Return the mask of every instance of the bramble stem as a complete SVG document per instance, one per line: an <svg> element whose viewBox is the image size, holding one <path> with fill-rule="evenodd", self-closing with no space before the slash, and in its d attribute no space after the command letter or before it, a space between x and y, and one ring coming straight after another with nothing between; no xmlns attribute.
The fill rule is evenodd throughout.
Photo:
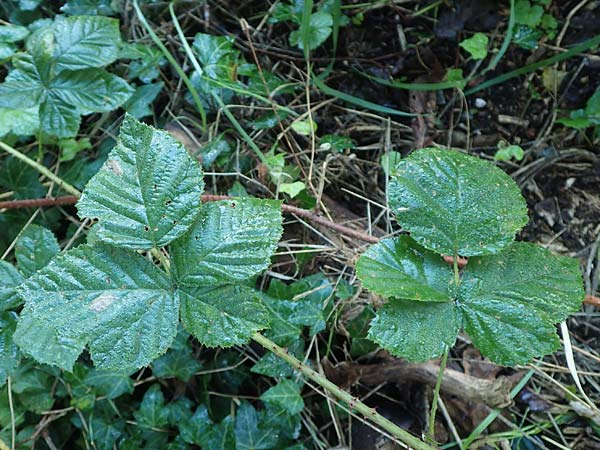
<svg viewBox="0 0 600 450"><path fill-rule="evenodd" d="M67 183L44 166L41 164L31 159L22 153L12 147L1 141L0 142L0 148L8 153L24 162L35 169L50 180L56 183L60 187L71 194L78 197L81 195L80 191L73 186Z"/></svg>
<svg viewBox="0 0 600 450"><path fill-rule="evenodd" d="M450 348L446 346L442 357L434 391L433 396L429 419L429 423L427 437L431 442L435 442L435 420L442 381L446 366ZM453 266L455 290L458 291L460 282L459 263L458 265L459 258L457 254L455 254L452 259Z"/></svg>
<svg viewBox="0 0 600 450"><path fill-rule="evenodd" d="M346 403L350 409L354 409L361 413L366 418L386 431L400 442L409 446L415 450L434 450L435 448L419 439L393 423L359 400L330 381L324 376L315 371L288 353L286 350L259 333L255 333L252 337L253 340L289 364L295 369L342 401Z"/></svg>
<svg viewBox="0 0 600 450"><path fill-rule="evenodd" d="M431 442L435 442L435 419L437 411L438 403L439 396L444 373L446 368L449 351L450 350L447 345L442 357L434 391L430 413L429 422L428 432L427 436Z"/></svg>
<svg viewBox="0 0 600 450"><path fill-rule="evenodd" d="M453 258L453 262L454 280L455 288L458 289L460 282L459 268L458 261L458 257L456 254Z"/></svg>

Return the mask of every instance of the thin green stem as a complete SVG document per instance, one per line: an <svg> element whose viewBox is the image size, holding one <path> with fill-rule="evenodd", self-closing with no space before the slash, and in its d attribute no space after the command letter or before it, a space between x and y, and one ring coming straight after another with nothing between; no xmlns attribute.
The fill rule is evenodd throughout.
<svg viewBox="0 0 600 450"><path fill-rule="evenodd" d="M314 382L348 405L350 409L355 409L372 422L380 427L394 437L400 442L411 447L415 450L434 450L435 447L425 443L405 430L396 425L342 389L330 381L324 376L315 371L288 353L287 351L259 333L255 333L252 337L253 340L285 361L295 369Z"/></svg>
<svg viewBox="0 0 600 450"><path fill-rule="evenodd" d="M229 110L219 95L218 95L211 91L211 94L216 102L223 111L234 127L255 153L263 165L267 162L266 158L258 147ZM173 6L173 1L169 5L169 9L171 18L178 33L179 38L185 51L192 65L201 77L204 72L187 41L175 14Z"/></svg>
<svg viewBox="0 0 600 450"><path fill-rule="evenodd" d="M256 144L244 129L219 96L213 93L213 97L219 106L231 123L236 130L250 147L254 152L261 162L266 165L267 163L267 159L259 148Z"/></svg>
<svg viewBox="0 0 600 450"><path fill-rule="evenodd" d="M466 439L463 440L463 446L466 448L470 448L471 444L475 441L500 414L503 410L499 409L493 409L485 419L481 422L479 424ZM515 387L511 390L509 395L511 399L514 399L518 393L522 390L529 381L535 372L533 369L530 369L523 378L519 381Z"/></svg>
<svg viewBox="0 0 600 450"><path fill-rule="evenodd" d="M428 438L431 442L435 442L435 419L437 411L439 396L444 373L446 368L449 352L449 348L447 345L442 357L434 391L430 413L429 420L428 435L427 433Z"/></svg>
<svg viewBox="0 0 600 450"><path fill-rule="evenodd" d="M24 162L35 169L40 173L58 185L58 187L75 196L80 197L81 192L73 186L69 184L53 173L47 168L41 164L33 160L17 150L1 141L0 142L0 148L8 153Z"/></svg>
<svg viewBox="0 0 600 450"><path fill-rule="evenodd" d="M454 281L455 287L457 290L460 284L460 278L458 260L458 256L454 254L453 259L453 265Z"/></svg>
<svg viewBox="0 0 600 450"><path fill-rule="evenodd" d="M560 53L551 57L508 72L492 79L484 82L466 91L464 95L468 96L481 91L490 87L508 80L534 71L540 68L546 67L558 62L565 60L600 44L600 33L592 38L577 45L562 53Z"/></svg>
<svg viewBox="0 0 600 450"><path fill-rule="evenodd" d="M14 408L13 400L12 395L12 378L9 376L7 379L8 398L10 414L11 426L11 450L15 450L16 438L16 424Z"/></svg>
<svg viewBox="0 0 600 450"><path fill-rule="evenodd" d="M206 114L198 93L183 69L179 64L175 58L161 41L147 21L140 8L137 0L134 0L133 5L138 18L148 33L155 44L162 52L165 57L177 73L181 78L188 89L201 116L202 128L204 132L207 130L207 121Z"/></svg>
<svg viewBox="0 0 600 450"><path fill-rule="evenodd" d="M447 361L450 349L447 345L442 356L442 357L434 391L433 396L429 419L429 424L427 436L430 442L435 442L435 419L437 411L439 396L445 370L447 365ZM460 276L458 262L458 256L456 253L453 257L453 266L455 290L458 291L460 283Z"/></svg>
<svg viewBox="0 0 600 450"><path fill-rule="evenodd" d="M494 69L500 61L506 52L512 40L516 14L515 13L515 0L509 0L510 8L510 13L509 20L504 40L498 52L494 57L486 69L482 72L482 76L489 71Z"/></svg>

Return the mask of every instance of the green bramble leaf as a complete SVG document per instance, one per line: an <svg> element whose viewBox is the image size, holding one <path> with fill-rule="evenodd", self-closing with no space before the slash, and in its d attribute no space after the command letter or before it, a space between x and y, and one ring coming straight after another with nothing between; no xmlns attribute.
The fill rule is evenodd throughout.
<svg viewBox="0 0 600 450"><path fill-rule="evenodd" d="M95 112L106 112L116 109L130 97L133 91L126 81L101 69L115 60L121 40L117 20L98 16L85 16L69 17L57 16L55 21L36 30L27 40L27 53L19 53L12 58L14 68L0 86L0 116L18 117L20 112L33 109L32 118L27 126L3 127L3 131L12 131L18 134L33 134L39 128L48 135L64 138L73 137L77 134L82 116ZM32 119L39 115L39 120Z"/></svg>
<svg viewBox="0 0 600 450"><path fill-rule="evenodd" d="M22 350L40 362L57 365L69 371L86 344L97 367L103 369L134 370L144 366L166 351L176 334L178 320L179 298L172 294L170 281L164 273L156 268L151 262L134 252L102 245L97 247L81 246L57 257L45 268L36 273L21 286L20 292L26 302L14 339Z"/></svg>
<svg viewBox="0 0 600 450"><path fill-rule="evenodd" d="M451 347L455 342L461 326L461 316L452 302L421 302L399 299L390 299L382 308L378 310L369 330L368 337L395 356L402 357L412 362L422 362L440 356L447 347Z"/></svg>
<svg viewBox="0 0 600 450"><path fill-rule="evenodd" d="M56 70L75 70L93 67L103 67L115 61L118 53L118 48L121 43L118 20L101 16L79 16L69 17L57 16L53 24L54 43L54 59L56 63Z"/></svg>
<svg viewBox="0 0 600 450"><path fill-rule="evenodd" d="M13 312L2 312L0 315L0 388L6 383L7 378L18 366L20 359L20 353L18 348L13 339L13 335L17 325L17 315Z"/></svg>
<svg viewBox="0 0 600 450"><path fill-rule="evenodd" d="M191 158L182 145L167 133L142 124L127 115L122 126L118 142L99 172L90 180L77 205L80 217L99 218L97 236L104 242L132 249L146 249L162 247L184 234L193 223L200 209L200 198L203 188L202 171L198 164Z"/></svg>
<svg viewBox="0 0 600 450"><path fill-rule="evenodd" d="M17 240L15 247L15 256L21 273L27 277L46 266L52 258L60 252L60 247L53 233L50 231L38 225L32 224L27 227Z"/></svg>
<svg viewBox="0 0 600 450"><path fill-rule="evenodd" d="M0 107L0 138L10 133L22 136L32 135L36 133L39 128L40 124L39 116L38 112L39 108L35 107L25 109L5 108Z"/></svg>
<svg viewBox="0 0 600 450"><path fill-rule="evenodd" d="M23 282L24 278L20 272L11 264L4 261L0 261L0 311L3 311L17 307L21 302L21 300L17 293L16 287Z"/></svg>
<svg viewBox="0 0 600 450"><path fill-rule="evenodd" d="M584 297L582 277L576 260L554 255L542 247L530 243L517 242L498 255L471 258L464 272L458 298L466 331L483 354L499 364L510 365L523 364L535 357L550 353L558 348L559 342L554 325L578 310Z"/></svg>
<svg viewBox="0 0 600 450"><path fill-rule="evenodd" d="M46 65L40 68L31 56L24 54L14 60L15 68L0 87L1 100L0 107L7 109L21 110L39 106L39 117L41 129L48 134L59 137L73 137L77 133L82 115L113 110L126 101L133 91L124 80L101 69L89 69L77 71L64 71L55 76L44 74Z"/></svg>
<svg viewBox="0 0 600 450"><path fill-rule="evenodd" d="M578 309L584 297L580 272L576 260L552 255L548 250L533 244L517 242L499 254L471 258L462 276L458 291L453 296L453 301L444 303L415 301L402 298L392 298L378 311L369 331L369 338L396 355L412 361L425 361L441 355L446 346L452 346L460 328L464 328L482 353L496 363L510 366L527 363L533 358L552 352L558 348L559 342L554 325Z"/></svg>
<svg viewBox="0 0 600 450"><path fill-rule="evenodd" d="M451 255L472 256L499 252L513 241L515 233L527 223L527 211L525 202L517 186L509 176L499 169L477 158L452 150L430 148L417 151L399 162L393 172L388 193L390 206L397 219L416 241L425 247L436 252Z"/></svg>
<svg viewBox="0 0 600 450"><path fill-rule="evenodd" d="M205 204L199 218L189 232L172 243L171 250L174 277L180 283L187 285L212 285L246 280L259 273L268 267L272 255L282 234L280 201L249 198L239 198Z"/></svg>
<svg viewBox="0 0 600 450"><path fill-rule="evenodd" d="M425 249L408 236L401 236L396 238L384 239L369 248L360 258L356 267L357 274L367 288L382 295L387 296L417 301L432 302L451 302L450 289L452 278L452 270L441 256Z"/></svg>
<svg viewBox="0 0 600 450"><path fill-rule="evenodd" d="M554 324L564 320L579 307L584 297L581 275L576 260L556 256L538 245L512 241L515 232L525 221L523 201L515 182L491 164L455 152L427 149L400 161L394 169L390 191L390 204L401 222L412 235L382 240L361 255L355 271L366 287L390 298L372 320L368 337L395 355L414 361L423 361L439 356L455 342L458 333L463 327L483 354L497 364L512 365L523 364L534 358L554 351L559 344ZM418 245L413 238L439 253L472 256L461 274L455 260L454 274L440 257Z"/></svg>
<svg viewBox="0 0 600 450"><path fill-rule="evenodd" d="M181 320L185 328L203 344L209 347L228 347L246 343L254 333L267 327L269 322L269 316L261 298L261 294L253 289L242 285L221 285L217 284L212 286L181 287L178 292L181 304Z"/></svg>

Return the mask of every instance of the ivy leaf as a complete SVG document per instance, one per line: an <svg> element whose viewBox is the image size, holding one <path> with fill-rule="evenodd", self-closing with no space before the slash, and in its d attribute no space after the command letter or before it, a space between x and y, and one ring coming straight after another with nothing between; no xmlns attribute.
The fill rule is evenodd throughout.
<svg viewBox="0 0 600 450"><path fill-rule="evenodd" d="M233 421L231 416L227 416L218 424L214 424L210 418L207 409L205 405L200 405L192 416L188 419L178 424L180 435L185 442L213 450L236 450L235 439L233 431Z"/></svg>
<svg viewBox="0 0 600 450"><path fill-rule="evenodd" d="M154 383L145 393L141 404L139 410L133 413L138 425L145 428L160 428L166 426L168 423L168 411L164 406L164 396L158 383Z"/></svg>
<svg viewBox="0 0 600 450"><path fill-rule="evenodd" d="M44 411L51 409L55 399L52 394L52 387L59 373L47 367L37 365L32 361L24 360L12 374L13 383L12 386L12 392L17 394L18 401L24 405L27 410L40 414Z"/></svg>
<svg viewBox="0 0 600 450"><path fill-rule="evenodd" d="M122 435L122 427L120 423L113 420L107 420L103 417L93 416L90 420L91 424L90 427L93 431L90 437L90 441L93 442L93 446L98 450L113 450L115 447L116 440Z"/></svg>
<svg viewBox="0 0 600 450"><path fill-rule="evenodd" d="M53 30L55 38L55 49L54 58L56 62L56 69L61 70L65 69L74 70L92 67L103 67L115 61L118 53L118 48L121 42L118 20L100 16L79 16L69 17L57 16L53 25Z"/></svg>
<svg viewBox="0 0 600 450"><path fill-rule="evenodd" d="M272 280L269 286L268 295L279 300L266 301L273 310L273 322L283 321L280 326L283 330L288 329L293 333L298 327L290 327L290 324L310 326L310 337L325 329L326 325L325 318L326 306L333 304L332 296L334 292L331 282L322 274L315 274L301 279L291 284L287 285L277 280ZM295 341L300 332L295 332L293 339Z"/></svg>
<svg viewBox="0 0 600 450"><path fill-rule="evenodd" d="M356 272L365 287L382 295L411 300L433 302L447 302L451 300L449 292L449 283L452 279L452 271L442 257L423 248L408 236L400 236L395 238L384 239L369 248L360 258L356 267Z"/></svg>
<svg viewBox="0 0 600 450"><path fill-rule="evenodd" d="M16 290L17 286L21 284L24 278L21 274L13 265L8 263L5 261L0 261L0 311L4 311L18 306L21 302Z"/></svg>
<svg viewBox="0 0 600 450"><path fill-rule="evenodd" d="M498 255L471 258L461 281L459 300L466 331L483 354L498 364L513 365L526 363L534 357L550 353L558 348L559 343L554 324L564 320L572 313L578 310L584 297L580 270L575 259L557 256L537 245L520 242L516 242Z"/></svg>
<svg viewBox="0 0 600 450"><path fill-rule="evenodd" d="M295 372L293 368L287 363L272 353L271 352L267 352L257 361L251 369L251 372L276 378L281 378L292 377ZM296 337L287 348L288 353L301 360L304 358L304 340L296 338L300 335L300 330L297 331Z"/></svg>
<svg viewBox="0 0 600 450"><path fill-rule="evenodd" d="M154 47L142 44L134 44L128 43L121 46L119 54L119 59L128 59L132 60L128 67L128 79L138 78L142 83L147 84L158 77L160 73L159 67L164 64L166 60L161 50Z"/></svg>
<svg viewBox="0 0 600 450"><path fill-rule="evenodd" d="M170 282L166 275L145 258L133 252L103 245L98 247L82 246L58 256L45 268L35 274L23 284L20 292L26 302L14 339L22 350L42 363L57 365L69 371L78 356L87 344L97 368L132 371L146 365L166 351L174 338L177 330L179 302L172 294Z"/></svg>
<svg viewBox="0 0 600 450"><path fill-rule="evenodd" d="M189 420L190 417L192 417L192 412L191 410L194 403L193 401L184 396L182 396L173 401L170 402L165 406L168 411L168 421L169 425L174 426L184 421Z"/></svg>
<svg viewBox="0 0 600 450"><path fill-rule="evenodd" d="M300 394L301 388L299 384L289 379L283 379L276 385L272 387L262 394L260 398L263 402L277 405L284 409L290 414L299 414L304 408L304 402Z"/></svg>
<svg viewBox="0 0 600 450"><path fill-rule="evenodd" d="M410 232L412 237L423 246L438 253L468 256L497 253L514 241L515 233L527 223L526 205L517 185L506 173L484 161L457 151L429 148L417 151L399 162L391 179L388 194L390 207L403 227Z"/></svg>
<svg viewBox="0 0 600 450"><path fill-rule="evenodd" d="M17 325L17 317L16 313L10 312L0 313L0 387L4 385L8 377L18 366L20 358L20 353L17 346L13 340L13 335Z"/></svg>
<svg viewBox="0 0 600 450"><path fill-rule="evenodd" d="M268 267L272 255L282 234L282 219L279 201L266 200L251 198L240 198L209 203L205 205L197 221L187 234L173 242L171 249L174 277L178 282L189 285L208 285L246 280L259 273Z"/></svg>
<svg viewBox="0 0 600 450"><path fill-rule="evenodd" d="M277 430L279 437L279 445L284 438L297 440L299 438L301 427L301 418L300 414L290 414L285 408L278 404L274 403L265 403L265 409L260 414L261 427L270 430ZM275 447L280 449L280 446Z"/></svg>
<svg viewBox="0 0 600 450"><path fill-rule="evenodd" d="M96 235L104 242L132 249L145 249L162 247L183 234L192 224L200 209L200 198L203 188L202 172L200 167L189 155L183 146L165 131L160 131L139 122L127 114L122 125L118 142L109 155L108 159L97 174L90 180L77 204L80 216L100 219Z"/></svg>
<svg viewBox="0 0 600 450"><path fill-rule="evenodd" d="M210 433L214 426L207 409L205 405L199 405L193 415L186 420L182 421L177 424L181 436L188 444L203 445L207 434Z"/></svg>
<svg viewBox="0 0 600 450"><path fill-rule="evenodd" d="M164 84L161 80L160 82L140 86L136 88L134 93L126 102L123 107L127 112L137 119L152 115L153 112L150 106L160 92L164 88Z"/></svg>
<svg viewBox="0 0 600 450"><path fill-rule="evenodd" d="M164 378L175 377L186 382L200 369L201 365L195 358L188 342L189 334L181 329L171 347L166 354L162 356L153 362L152 367L153 375L160 378Z"/></svg>
<svg viewBox="0 0 600 450"><path fill-rule="evenodd" d="M368 334L369 338L387 350L393 355L401 357L413 362L423 362L439 356L445 351L446 347L452 347L461 327L461 318L453 303L421 302L408 300L390 299L376 314Z"/></svg>
<svg viewBox="0 0 600 450"><path fill-rule="evenodd" d="M3 160L0 169L0 185L8 190L13 191L13 197L17 199L38 198L43 196L46 191L39 180L39 173L29 165L14 157L10 157Z"/></svg>
<svg viewBox="0 0 600 450"><path fill-rule="evenodd" d="M268 326L269 316L261 300L260 293L249 287L238 285L219 285L215 286L183 287L179 289L178 294L181 299L181 319L186 330L196 337L201 343L209 347L227 347L246 343L254 333Z"/></svg>
<svg viewBox="0 0 600 450"><path fill-rule="evenodd" d="M234 431L234 422L232 416L227 416L218 424L213 426L210 433L205 438L205 448L217 450L237 450Z"/></svg>
<svg viewBox="0 0 600 450"><path fill-rule="evenodd" d="M133 393L134 389L133 381L127 373L120 372L92 369L85 377L84 381L86 385L94 387L98 394L106 396L107 399L114 399L122 395Z"/></svg>
<svg viewBox="0 0 600 450"><path fill-rule="evenodd" d="M52 258L60 252L60 247L53 233L49 230L37 225L33 224L28 226L17 240L15 247L15 255L20 271L26 278L46 266Z"/></svg>
<svg viewBox="0 0 600 450"><path fill-rule="evenodd" d="M251 450L270 449L277 443L278 435L273 429L264 427L259 421L259 415L253 406L247 402L243 402L238 409L235 421L236 450Z"/></svg>

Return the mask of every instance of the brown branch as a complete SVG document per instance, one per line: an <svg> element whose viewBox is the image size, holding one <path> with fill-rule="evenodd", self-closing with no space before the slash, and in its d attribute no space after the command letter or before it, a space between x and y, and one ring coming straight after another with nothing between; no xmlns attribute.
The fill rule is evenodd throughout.
<svg viewBox="0 0 600 450"><path fill-rule="evenodd" d="M77 196L63 196L59 197L50 197L34 199L29 199L6 201L0 202L0 209L12 209L31 208L49 206L70 205L75 204L77 200Z"/></svg>
<svg viewBox="0 0 600 450"><path fill-rule="evenodd" d="M333 222L311 211L282 203L282 210L286 212L297 216L306 218L313 222L324 226L349 237L355 238L373 244L379 242L379 238ZM30 199L6 201L0 202L0 210L5 209L13 209L65 205L74 205L77 201L77 196L61 196L36 199ZM205 194L201 196L202 202L207 202L232 199L230 196ZM600 307L600 298L590 295L586 295L584 303L598 307ZM464 267L467 263L467 259L460 257L458 263L460 267ZM448 256L443 256L447 262L452 263L452 257Z"/></svg>

